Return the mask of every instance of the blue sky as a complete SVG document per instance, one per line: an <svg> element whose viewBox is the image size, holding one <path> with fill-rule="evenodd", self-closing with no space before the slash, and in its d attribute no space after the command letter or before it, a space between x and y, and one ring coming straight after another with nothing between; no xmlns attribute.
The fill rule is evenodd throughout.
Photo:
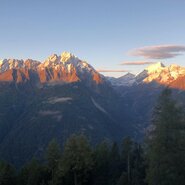
<svg viewBox="0 0 185 185"><path fill-rule="evenodd" d="M43 61L46 58L53 53L59 54L64 51L71 52L80 58L86 60L97 69L110 70L127 70L136 73L143 69L147 65L119 65L126 61L161 61L167 65L174 63L185 66L185 56L182 51L181 55L170 58L154 59L149 59L142 56L130 56L129 53L135 49L147 46L170 45L185 46L185 1L181 0L90 0L0 0L0 7L1 11L0 22L0 58L15 58L22 59L31 58ZM106 75L119 76L124 73L112 73L103 73Z"/></svg>

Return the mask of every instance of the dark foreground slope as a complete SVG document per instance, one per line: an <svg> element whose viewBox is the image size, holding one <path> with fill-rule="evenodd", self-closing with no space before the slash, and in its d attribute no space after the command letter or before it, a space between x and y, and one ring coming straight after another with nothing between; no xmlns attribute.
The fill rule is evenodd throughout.
<svg viewBox="0 0 185 185"><path fill-rule="evenodd" d="M130 136L138 141L142 141L148 128L150 127L153 109L156 104L157 99L162 90L167 86L174 88L174 96L183 105L185 101L184 81L182 75L175 80L172 78L174 74L179 74L184 73L185 69L174 65L167 69L160 63L136 76L129 74L116 80L112 84L102 75L97 72L91 65L69 53L65 52L60 56L54 55L49 57L43 62L34 61L29 59L25 61L12 59L2 61L0 65L0 159L4 159L18 166L22 165L33 157L41 158L50 140L56 138L62 147L70 134L81 133L87 135L93 145L105 139L120 142L124 136ZM167 78L167 84L160 83ZM108 80L112 81L112 78Z"/></svg>
<svg viewBox="0 0 185 185"><path fill-rule="evenodd" d="M88 136L93 143L96 143L104 139L108 139L120 141L123 136L128 135L129 130L126 127L126 122L122 123L121 115L120 103L119 99L111 87L105 86L98 87L99 91L95 91L85 86L81 83L74 83L59 85L46 84L41 87L34 87L27 84L1 84L0 99L0 154L1 158L5 159L19 166L19 165L32 158L33 156L37 157L41 156L47 146L49 141L55 137L62 146L71 133L82 133Z"/></svg>

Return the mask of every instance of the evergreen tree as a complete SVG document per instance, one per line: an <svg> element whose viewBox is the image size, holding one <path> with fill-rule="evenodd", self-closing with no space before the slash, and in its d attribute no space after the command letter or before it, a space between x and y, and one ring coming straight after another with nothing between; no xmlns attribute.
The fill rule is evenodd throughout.
<svg viewBox="0 0 185 185"><path fill-rule="evenodd" d="M59 145L55 139L53 139L53 141L52 139L48 145L46 156L47 160L48 166L50 169L55 169L57 166L59 158L60 160L61 154L61 150Z"/></svg>
<svg viewBox="0 0 185 185"><path fill-rule="evenodd" d="M122 181L127 182L126 184L130 185L131 183L131 174L133 159L132 161L133 157L134 144L131 138L129 137L125 137L127 138L124 138L122 145L122 150L121 154L122 166L123 174L121 178L123 179L125 177L126 179Z"/></svg>
<svg viewBox="0 0 185 185"><path fill-rule="evenodd" d="M48 179L47 175L47 171L45 169L37 160L33 159L32 159L29 163L22 168L18 176L18 184L25 185L39 185L45 183Z"/></svg>
<svg viewBox="0 0 185 185"><path fill-rule="evenodd" d="M93 166L92 150L91 149L88 141L87 138L82 135L78 136L74 135L68 139L64 148L63 161L62 159L63 165L63 167L65 175L67 176L72 173L74 185L78 185L89 184L89 176L92 170Z"/></svg>
<svg viewBox="0 0 185 185"><path fill-rule="evenodd" d="M103 141L103 142L97 145L94 151L94 159L95 163L93 176L94 182L94 184L99 185L105 185L109 184L109 180L110 176L109 172L110 154L110 150L107 142L105 141Z"/></svg>
<svg viewBox="0 0 185 185"><path fill-rule="evenodd" d="M123 171L119 179L118 180L117 185L128 185L128 177L126 172L124 171Z"/></svg>
<svg viewBox="0 0 185 185"><path fill-rule="evenodd" d="M118 185L145 185L145 159L143 151L141 145L137 143L133 142L133 140L129 137L125 137L122 144L121 162L122 168L122 173L119 179L118 180Z"/></svg>
<svg viewBox="0 0 185 185"><path fill-rule="evenodd" d="M50 184L56 184L55 182L57 177L56 177L58 172L57 171L58 166L62 153L61 155L61 150L59 145L55 139L53 139L49 144L47 149L46 156L48 167L49 171L51 175L51 179Z"/></svg>
<svg viewBox="0 0 185 185"><path fill-rule="evenodd" d="M184 185L185 183L185 141L185 123L183 119L183 115L181 111L181 108L177 106L175 101L171 97L171 92L169 89L165 89L161 95L159 99L158 104L155 109L154 113L153 124L153 128L150 133L148 137L148 146L147 150L148 162L149 167L147 173L147 180L150 185Z"/></svg>
<svg viewBox="0 0 185 185"><path fill-rule="evenodd" d="M0 163L0 185L16 185L16 176L15 169L10 165L2 161Z"/></svg>
<svg viewBox="0 0 185 185"><path fill-rule="evenodd" d="M146 184L145 179L146 173L145 169L146 169L145 157L142 146L140 144L136 143L135 143L133 152L133 156L132 173L132 183L130 184L135 185L144 185Z"/></svg>
<svg viewBox="0 0 185 185"><path fill-rule="evenodd" d="M111 184L116 184L117 181L121 174L121 162L119 148L117 144L117 143L114 142L112 145L111 150L110 148L109 164L109 177L111 177L110 180L110 184L113 185Z"/></svg>

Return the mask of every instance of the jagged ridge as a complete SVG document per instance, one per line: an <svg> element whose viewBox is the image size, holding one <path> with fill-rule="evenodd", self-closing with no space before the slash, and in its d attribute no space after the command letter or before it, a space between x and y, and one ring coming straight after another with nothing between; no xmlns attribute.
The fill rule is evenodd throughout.
<svg viewBox="0 0 185 185"><path fill-rule="evenodd" d="M100 84L104 81L102 76L90 65L86 62L81 60L72 54L67 52L65 52L60 55L62 56L56 56L58 55L54 54L49 57L43 62L41 64L41 62L29 59L24 61L24 60L9 59L1 60L0 63L0 81L11 82L21 83L24 82L33 81L39 83L53 82L58 83L65 82L65 83L81 81L86 81L87 83L91 83Z"/></svg>
<svg viewBox="0 0 185 185"><path fill-rule="evenodd" d="M147 83L156 82L159 84L167 86L170 86L178 88L178 84L181 84L179 85L180 87L179 88L185 87L182 82L185 77L185 68L177 65L175 64L168 66L166 66L160 62L157 63L152 65L151 65L146 68L140 73L135 76L132 74L127 74L121 77L116 79L117 78L112 79L112 78L107 79L115 86L130 86L139 84L143 83Z"/></svg>

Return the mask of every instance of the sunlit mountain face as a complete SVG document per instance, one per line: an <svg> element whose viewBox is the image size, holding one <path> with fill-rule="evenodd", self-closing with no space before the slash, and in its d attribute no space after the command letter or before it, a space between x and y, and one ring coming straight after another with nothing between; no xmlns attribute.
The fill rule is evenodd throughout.
<svg viewBox="0 0 185 185"><path fill-rule="evenodd" d="M34 61L29 59L25 61L12 59L8 60L2 60L0 63L0 148L0 158L9 161L17 166L20 166L34 157L38 157L42 156L49 142L52 138L56 138L62 146L70 135L75 133L79 134L81 133L87 135L92 144L98 143L104 139L120 141L124 135L128 135L131 129L127 125L125 120L123 124L121 109L121 100L105 77L100 74L90 65L86 62L79 59L70 53L64 52L61 56L53 55L47 58L44 62Z"/></svg>
<svg viewBox="0 0 185 185"><path fill-rule="evenodd" d="M185 86L181 85L184 83L179 84L179 87L178 85L179 81L184 81L181 79L184 79L185 75L185 68L177 65L175 64L168 66L164 66L161 62L157 62L159 63L153 64L144 69L143 71L136 75L129 73L121 77L117 78L108 78L108 79L112 84L114 86L128 86L137 85L142 83L145 84L155 82L160 85L162 85L172 87L179 89L184 89L185 87Z"/></svg>
<svg viewBox="0 0 185 185"><path fill-rule="evenodd" d="M86 62L79 59L70 53L66 52L65 52L60 55L62 56L57 56L56 54L52 55L46 59L43 63L29 59L24 61L23 60L7 59L0 61L0 81L9 82L23 83L26 82L34 82L38 84L46 83L53 83L51 82L58 83L56 82L61 83L84 81L84 83L90 83L99 84L103 83L103 80L99 73L97 73L95 69Z"/></svg>
<svg viewBox="0 0 185 185"><path fill-rule="evenodd" d="M57 138L62 147L69 135L76 133L82 133L88 136L93 145L105 139L121 142L122 138L129 135L138 141L142 141L147 130L150 126L150 122L153 108L160 93L166 86L174 88L174 96L181 102L185 102L185 93L181 90L185 89L185 68L175 65L165 66L161 63L154 64L148 67L140 73L136 75L129 73L119 78L110 78L105 77L96 71L91 65L68 52L65 52L60 55L52 55L42 62L29 59L27 60L5 59L0 61L0 157L13 163L17 166L20 166L31 159L33 156L38 157L42 156L49 142L53 138Z"/></svg>
<svg viewBox="0 0 185 185"><path fill-rule="evenodd" d="M80 81L85 83L100 84L104 83L105 77L97 72L92 66L85 61L80 60L80 59L72 54L67 52L63 52L60 56L54 54L48 57L45 61L41 62L35 60L29 59L25 60L9 59L5 59L0 61L0 82L7 82L24 83L28 82L37 84L50 83L65 83L78 82ZM178 82L184 80L185 74L185 68L174 64L169 66L165 66L160 61L147 67L140 73L136 75L129 73L121 77L117 78L111 77L107 77L108 81L110 81L113 86L128 86L135 85L141 83L147 83L156 82L163 85L167 86L171 86L182 89L184 88L183 83Z"/></svg>

